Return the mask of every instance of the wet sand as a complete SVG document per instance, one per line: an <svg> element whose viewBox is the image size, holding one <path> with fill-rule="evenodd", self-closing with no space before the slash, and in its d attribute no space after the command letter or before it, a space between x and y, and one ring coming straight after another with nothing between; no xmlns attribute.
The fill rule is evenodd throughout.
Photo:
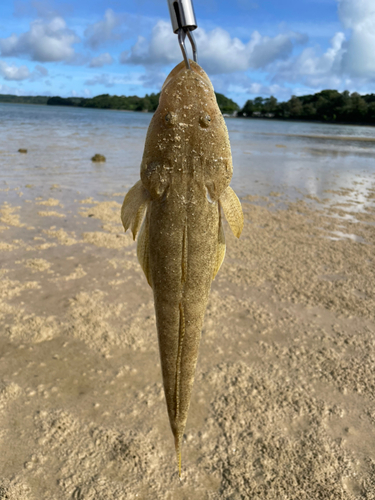
<svg viewBox="0 0 375 500"><path fill-rule="evenodd" d="M41 193L31 186L13 189L3 186L0 197L0 498L12 500L248 499L256 500L375 499L375 274L374 255L375 233L375 175L364 200L359 180L342 190L327 190L324 198L301 195L293 202L281 192L242 198L246 224L240 240L234 238L226 225L227 257L213 285L205 320L191 407L182 451L183 477L180 483L161 381L152 293L136 259L136 245L122 229L119 214L124 193L110 193L100 199L86 198L78 193L54 186Z"/></svg>

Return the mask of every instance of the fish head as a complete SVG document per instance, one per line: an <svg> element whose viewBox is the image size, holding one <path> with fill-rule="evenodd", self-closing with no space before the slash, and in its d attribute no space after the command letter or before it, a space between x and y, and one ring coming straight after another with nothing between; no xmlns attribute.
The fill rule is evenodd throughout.
<svg viewBox="0 0 375 500"><path fill-rule="evenodd" d="M216 201L229 184L231 179L233 170L229 138L225 121L218 106L213 87L206 73L198 64L190 60L190 69L186 68L184 61L175 67L168 76L163 85L160 96L159 105L151 121L147 135L144 154L141 167L141 178L144 185L149 191L152 198L158 198L164 193L171 180L171 176L194 177L198 183L205 185L211 199Z"/></svg>

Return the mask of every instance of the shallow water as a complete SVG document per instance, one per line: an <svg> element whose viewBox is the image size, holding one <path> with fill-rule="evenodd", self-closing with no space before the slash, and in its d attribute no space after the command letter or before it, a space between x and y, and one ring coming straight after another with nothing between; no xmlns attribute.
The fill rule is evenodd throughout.
<svg viewBox="0 0 375 500"><path fill-rule="evenodd" d="M375 178L372 141L375 129L237 119L228 119L235 169L232 185L240 195L271 195L264 199L248 196L243 205L245 220L243 235L237 240L226 226L227 256L211 290L202 336L197 372L183 447L183 480L179 481L162 386L152 292L137 261L136 245L129 233L125 234L119 217L123 191L139 178L139 165L150 114L32 106L0 105L0 422L0 490L9 500L124 499L238 498L245 486L249 498L326 498L369 499L374 488L375 438L374 252ZM94 164L89 160L95 152L107 156L106 164ZM285 195L302 199L289 204ZM314 195L330 199L319 204ZM17 152L20 147L29 149L26 155ZM284 203L286 210L274 210Z"/></svg>
<svg viewBox="0 0 375 500"><path fill-rule="evenodd" d="M15 104L0 104L0 146L1 182L13 186L23 186L30 184L39 187L55 184L71 189L94 195L104 192L124 191L138 179L145 137L152 115L145 113ZM361 189L364 199L375 169L375 128L355 126L227 118L227 122L232 148L234 171L232 185L239 195L267 195L273 191L282 191L292 197L301 192L315 196L324 197L324 190L351 187L354 181L361 183ZM95 153L103 154L108 161L98 164L92 163L91 158ZM28 154L18 154L18 148L27 148Z"/></svg>

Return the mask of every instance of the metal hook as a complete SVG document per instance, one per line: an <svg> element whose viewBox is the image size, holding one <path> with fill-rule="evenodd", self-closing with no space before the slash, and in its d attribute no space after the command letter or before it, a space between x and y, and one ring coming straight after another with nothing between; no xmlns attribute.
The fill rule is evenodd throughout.
<svg viewBox="0 0 375 500"><path fill-rule="evenodd" d="M191 44L193 53L193 58L196 63L198 63L198 60L197 47L195 39L191 30L187 30L187 35Z"/></svg>
<svg viewBox="0 0 375 500"><path fill-rule="evenodd" d="M193 58L195 62L198 62L197 51L197 46L192 31L197 28L197 25L192 0L168 0L168 4L170 13L173 31L178 34L178 40L187 69L190 69L189 59L187 53L185 43L186 34L187 35L191 44L193 53Z"/></svg>
<svg viewBox="0 0 375 500"><path fill-rule="evenodd" d="M182 28L181 27L178 31L178 40L185 62L187 69L190 69L190 65L189 60L186 49L185 44L186 33L184 29Z"/></svg>

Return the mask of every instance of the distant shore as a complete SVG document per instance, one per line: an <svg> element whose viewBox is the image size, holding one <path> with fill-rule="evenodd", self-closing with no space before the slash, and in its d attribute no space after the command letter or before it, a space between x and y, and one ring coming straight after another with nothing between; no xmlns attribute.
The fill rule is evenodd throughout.
<svg viewBox="0 0 375 500"><path fill-rule="evenodd" d="M0 95L0 103L40 104L45 105L104 109L131 111L154 112L158 106L160 94L151 93L150 95L146 94L144 97L132 96L112 96L108 94L99 95L92 98L76 97L63 98L59 96L50 97L44 96L26 96ZM234 101L219 93L215 93L218 104L220 109L223 114L228 114L232 115L240 110L239 106Z"/></svg>
<svg viewBox="0 0 375 500"><path fill-rule="evenodd" d="M315 94L297 97L293 95L288 102L278 102L276 98L272 96L268 98L258 97L252 100L248 100L242 108L231 99L220 93L215 93L219 108L225 117L237 117L261 119L325 123L348 125L375 126L375 93L362 96L355 92L351 93L347 91L340 93L335 90L324 90ZM6 94L0 94L0 103L8 103L31 104L106 109L126 111L154 112L158 105L160 94L151 94L143 97L133 96L112 96L108 94L99 95L92 98L76 97L63 98L59 96L50 97L46 96L17 96Z"/></svg>

